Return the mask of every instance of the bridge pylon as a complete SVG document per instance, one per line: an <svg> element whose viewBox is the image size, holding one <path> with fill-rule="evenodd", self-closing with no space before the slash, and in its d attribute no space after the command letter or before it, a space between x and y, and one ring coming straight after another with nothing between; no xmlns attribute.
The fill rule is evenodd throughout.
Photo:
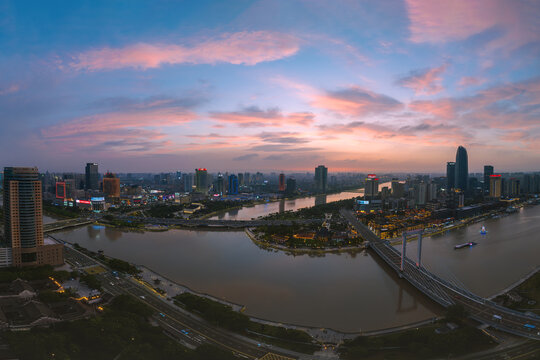
<svg viewBox="0 0 540 360"><path fill-rule="evenodd" d="M419 230L408 231L404 231L402 235L403 237L402 245L401 260L401 264L400 268L401 272L403 272L405 268L406 258L407 235L413 235L417 234L418 236L418 262L417 260L416 265L419 269L421 266L421 257L422 243L422 239L423 229L419 229Z"/></svg>

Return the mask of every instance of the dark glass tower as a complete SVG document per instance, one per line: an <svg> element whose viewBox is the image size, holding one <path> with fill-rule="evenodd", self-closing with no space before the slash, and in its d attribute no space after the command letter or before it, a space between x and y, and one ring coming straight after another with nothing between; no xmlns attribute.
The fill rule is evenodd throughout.
<svg viewBox="0 0 540 360"><path fill-rule="evenodd" d="M315 170L315 185L316 191L321 193L325 193L327 189L327 171L328 169L323 165L319 165Z"/></svg>
<svg viewBox="0 0 540 360"><path fill-rule="evenodd" d="M447 175L447 192L450 192L454 187L455 189L455 171L456 163L454 162L447 162L446 177Z"/></svg>
<svg viewBox="0 0 540 360"><path fill-rule="evenodd" d="M85 173L86 187L84 187L88 190L99 190L99 181L98 164L94 163L88 163L86 164Z"/></svg>
<svg viewBox="0 0 540 360"><path fill-rule="evenodd" d="M456 156L455 173L455 188L460 190L464 192L467 190L468 180L468 157L466 149L462 146L459 146L457 150Z"/></svg>
<svg viewBox="0 0 540 360"><path fill-rule="evenodd" d="M484 168L484 191L485 193L489 193L490 191L490 176L494 174L494 167L490 165L485 165Z"/></svg>

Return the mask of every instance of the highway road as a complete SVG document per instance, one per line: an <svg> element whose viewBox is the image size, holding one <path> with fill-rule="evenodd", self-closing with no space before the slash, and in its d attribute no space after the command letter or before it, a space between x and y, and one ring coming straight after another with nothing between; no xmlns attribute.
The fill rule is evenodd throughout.
<svg viewBox="0 0 540 360"><path fill-rule="evenodd" d="M113 295L128 294L134 296L157 312L157 323L168 333L186 345L197 346L204 342L210 343L226 349L239 356L250 359L258 359L269 353L280 355L285 358L294 359L305 356L283 349L279 349L270 345L260 344L255 341L216 327L197 317L173 305L167 299L141 284L132 278L121 275L115 276L108 271L96 276L101 280L103 290ZM68 262L80 268L99 265L105 267L104 265L66 245L65 257Z"/></svg>

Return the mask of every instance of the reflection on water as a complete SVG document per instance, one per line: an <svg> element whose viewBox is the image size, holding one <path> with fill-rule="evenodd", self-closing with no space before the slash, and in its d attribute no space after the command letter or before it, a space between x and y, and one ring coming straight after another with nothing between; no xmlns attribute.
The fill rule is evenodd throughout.
<svg viewBox="0 0 540 360"><path fill-rule="evenodd" d="M156 233L142 233L126 232L119 236L114 235L114 229L99 229L86 230L82 228L58 234L58 238L79 244L94 251L103 249L105 254L147 266L175 281L186 285L195 290L246 305L246 314L276 321L321 327L328 327L351 332L364 331L401 325L433 317L433 306L428 300L417 294L415 289L399 278L370 254L353 253L298 255L293 256L271 249L261 249L251 242L244 232L213 232L178 230ZM416 302L416 308L409 307Z"/></svg>
<svg viewBox="0 0 540 360"><path fill-rule="evenodd" d="M315 205L319 205L326 204L327 202L327 195L323 194L321 195L319 195L315 196Z"/></svg>
<svg viewBox="0 0 540 360"><path fill-rule="evenodd" d="M277 321L321 327L329 327L345 331L354 332L397 326L434 317L435 305L392 271L377 257L370 252L308 255L291 255L271 249L262 249L253 244L243 232L236 232L173 230L167 232L151 233L122 232L117 229L89 226L58 233L59 238L82 245L94 251L101 249L108 255L146 266L192 289L245 305L247 314ZM457 283L482 296L489 296L508 286L539 265L540 242L537 235L540 231L540 206L522 209L519 213L499 219L493 219L423 241L423 262L428 269L448 280ZM471 249L454 250L454 245L473 240L479 244ZM416 242L410 242L407 254L416 261ZM479 235L481 225L486 225L488 235Z"/></svg>

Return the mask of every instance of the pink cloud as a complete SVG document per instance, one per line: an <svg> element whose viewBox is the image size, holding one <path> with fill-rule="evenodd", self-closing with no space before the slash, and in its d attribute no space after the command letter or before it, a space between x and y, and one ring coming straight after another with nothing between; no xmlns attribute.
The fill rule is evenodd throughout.
<svg viewBox="0 0 540 360"><path fill-rule="evenodd" d="M498 38L491 40L489 47L493 49L504 47L513 49L530 42L540 40L540 9L534 1L504 0L462 0L442 1L420 0L407 0L407 6L410 22L410 40L419 43L425 42L432 43L448 42L462 40L490 29L499 29L502 33Z"/></svg>
<svg viewBox="0 0 540 360"><path fill-rule="evenodd" d="M539 127L538 123L540 103L540 78L515 83L511 83L495 86L482 90L471 96L459 98L443 98L430 101L415 101L409 104L409 108L414 111L431 115L436 119L440 119L467 127L469 129L480 129L482 133L489 133L490 129L495 129L502 132L501 138L506 141L532 141L533 136L527 137L522 136L527 132L538 133ZM540 141L537 136L534 141Z"/></svg>
<svg viewBox="0 0 540 360"><path fill-rule="evenodd" d="M104 48L92 50L75 55L71 67L78 70L111 70L129 67L141 69L156 68L166 64L209 64L224 63L252 65L262 62L276 60L291 56L297 53L299 49L299 41L296 37L278 32L257 31L255 32L241 32L224 34L219 37L202 41L192 46L173 44L156 44L140 43L120 48Z"/></svg>
<svg viewBox="0 0 540 360"><path fill-rule="evenodd" d="M315 107L325 109L339 114L345 116L363 116L371 114L381 113L398 110L402 109L403 105L398 101L385 95L376 93L366 89L356 86L349 86L351 87L335 91L330 91L323 94L311 94L311 105Z"/></svg>
<svg viewBox="0 0 540 360"><path fill-rule="evenodd" d="M5 95L17 92L20 90L20 86L16 84L13 84L6 88L2 89L0 89L0 96L3 95Z"/></svg>
<svg viewBox="0 0 540 360"><path fill-rule="evenodd" d="M148 111L126 112L116 112L87 116L46 128L41 131L42 136L46 138L56 138L89 134L115 131L121 129L133 129L151 127L162 127L173 126L188 122L197 118L195 114L186 110L174 108L170 109L155 109Z"/></svg>
<svg viewBox="0 0 540 360"><path fill-rule="evenodd" d="M310 124L314 121L315 115L310 112L296 112L285 114L281 112L278 108L272 108L264 110L252 105L239 111L231 112L213 112L209 114L211 118L220 122L237 124L238 126L245 127L271 126L278 127L292 125L297 125L306 126Z"/></svg>
<svg viewBox="0 0 540 360"><path fill-rule="evenodd" d="M486 79L477 77L473 77L465 76L466 77L462 77L458 83L459 86L461 87L478 86L484 84L486 81Z"/></svg>
<svg viewBox="0 0 540 360"><path fill-rule="evenodd" d="M443 90L441 74L445 71L448 65L444 64L438 67L412 71L409 75L402 78L396 82L400 85L412 89L416 95L435 95Z"/></svg>

